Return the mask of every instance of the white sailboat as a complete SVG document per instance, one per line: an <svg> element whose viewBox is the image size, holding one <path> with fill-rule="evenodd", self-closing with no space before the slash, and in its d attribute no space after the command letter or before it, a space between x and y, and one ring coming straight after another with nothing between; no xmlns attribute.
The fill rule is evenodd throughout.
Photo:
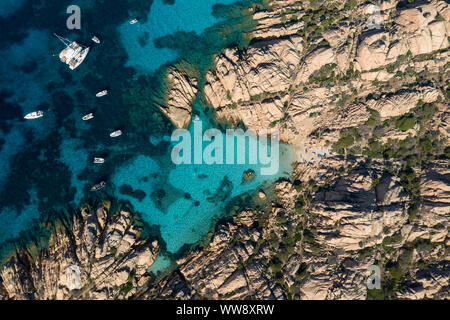
<svg viewBox="0 0 450 320"><path fill-rule="evenodd" d="M122 131L120 130L116 130L118 131L115 131L110 134L110 137L117 137L121 135L122 135Z"/></svg>
<svg viewBox="0 0 450 320"><path fill-rule="evenodd" d="M70 42L69 40L55 34L54 34L60 41L66 45L66 48L60 52L59 56L60 60L68 65L71 70L73 70L79 66L85 59L89 51L89 47L85 47L81 45L74 41Z"/></svg>
<svg viewBox="0 0 450 320"><path fill-rule="evenodd" d="M44 113L43 111L35 111L33 112L29 113L23 117L25 118L23 119L36 119L41 117L45 114Z"/></svg>
<svg viewBox="0 0 450 320"><path fill-rule="evenodd" d="M82 117L82 120L86 121L91 119L95 117L94 116L93 113L90 113Z"/></svg>
<svg viewBox="0 0 450 320"><path fill-rule="evenodd" d="M107 95L108 91L107 90L103 90L99 92L96 94L96 97L102 97L106 95Z"/></svg>

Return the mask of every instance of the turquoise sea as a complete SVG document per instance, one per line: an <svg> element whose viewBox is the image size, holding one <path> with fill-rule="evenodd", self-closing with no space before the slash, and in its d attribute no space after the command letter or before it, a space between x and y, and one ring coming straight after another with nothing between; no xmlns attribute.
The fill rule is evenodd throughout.
<svg viewBox="0 0 450 320"><path fill-rule="evenodd" d="M280 150L281 160L278 172L270 176L259 175L260 165L245 164L239 165L173 164L170 156L174 143L169 140L174 128L154 105L163 101L163 84L161 80L167 67L176 65L198 77L201 83L207 69L212 67L213 55L230 46L244 47L248 42L246 35L254 25L248 7L259 1L211 0L161 0L95 1L23 0L19 1L3 1L0 5L0 115L0 244L23 237L43 213L58 215L61 210L108 199L127 205L139 213L157 234L164 250L151 270L156 272L167 267L175 256L201 240L211 229L216 221L231 211L232 206L246 206L254 202L254 191L267 188L275 179L289 176L293 159L292 150L283 144ZM63 44L52 36L53 32L92 47L86 61L73 72L59 60L57 56ZM193 108L205 129L217 126L201 92ZM81 9L81 30L68 30L65 25L67 6L77 4ZM45 117L31 121L22 120L24 115L35 110L45 110ZM107 181L107 187L95 194L88 190L98 181ZM256 178L242 184L243 173L250 168L256 172ZM108 133L119 128L125 133L119 138L111 139ZM95 98L95 93L107 87L110 93L101 99ZM102 165L92 164L93 157L103 157L107 161ZM86 122L80 117L92 111L96 118ZM99 46L89 40L95 33L102 41ZM138 24L128 24L135 17L139 18ZM193 123L188 129L193 133Z"/></svg>

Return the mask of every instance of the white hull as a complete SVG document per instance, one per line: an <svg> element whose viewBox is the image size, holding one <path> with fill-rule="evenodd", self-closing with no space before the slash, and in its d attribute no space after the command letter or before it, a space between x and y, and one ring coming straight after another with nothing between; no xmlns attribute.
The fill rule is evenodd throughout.
<svg viewBox="0 0 450 320"><path fill-rule="evenodd" d="M94 161L92 161L96 164L100 164L104 163L105 160L102 158L94 158Z"/></svg>
<svg viewBox="0 0 450 320"><path fill-rule="evenodd" d="M110 137L117 137L121 135L122 135L122 131L120 130L116 130L118 131L115 131L110 134Z"/></svg>
<svg viewBox="0 0 450 320"><path fill-rule="evenodd" d="M89 48L84 48L75 42L73 42L65 48L59 55L60 60L68 65L71 70L73 70L77 68L85 59L89 51Z"/></svg>
<svg viewBox="0 0 450 320"><path fill-rule="evenodd" d="M103 90L103 91L97 93L96 96L97 97L102 97L106 95L107 95L108 91L107 90Z"/></svg>
<svg viewBox="0 0 450 320"><path fill-rule="evenodd" d="M91 119L94 118L93 114L91 113L89 114L88 114L82 117L82 120L86 121Z"/></svg>
<svg viewBox="0 0 450 320"><path fill-rule="evenodd" d="M24 116L24 119L30 120L28 119L36 119L42 117L44 113L42 112L44 111L37 111L30 113Z"/></svg>
<svg viewBox="0 0 450 320"><path fill-rule="evenodd" d="M107 184L103 181L99 183L100 184L94 185L91 189L91 191L97 191L105 187L106 185Z"/></svg>
<svg viewBox="0 0 450 320"><path fill-rule="evenodd" d="M95 35L92 39L92 41L98 44L100 43L99 37L98 39Z"/></svg>
<svg viewBox="0 0 450 320"><path fill-rule="evenodd" d="M136 19L134 19L130 21L130 23L131 25L136 23L139 21Z"/></svg>

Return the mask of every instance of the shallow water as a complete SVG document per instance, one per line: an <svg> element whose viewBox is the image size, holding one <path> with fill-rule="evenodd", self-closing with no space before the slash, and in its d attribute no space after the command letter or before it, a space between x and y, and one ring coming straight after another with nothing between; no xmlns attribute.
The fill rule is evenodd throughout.
<svg viewBox="0 0 450 320"><path fill-rule="evenodd" d="M212 26L221 20L212 15L212 7L216 4L232 4L237 0L205 0L201 1L183 0L176 0L174 4L166 4L161 0L155 0L147 17L145 22L139 22L131 26L128 22L123 23L119 28L122 40L129 56L129 59L126 65L131 66L143 72L154 71L167 62L174 61L178 58L178 53L173 50L165 48L156 48L153 40L169 35L178 31L193 32L200 34L207 28Z"/></svg>
<svg viewBox="0 0 450 320"><path fill-rule="evenodd" d="M161 101L161 77L166 67L182 60L201 77L212 60L212 55L227 46L242 44L241 34L253 25L240 6L215 7L216 4L231 5L234 0L206 0L200 1L176 0L174 4L166 4L163 0L121 1L109 1L108 15L103 14L105 9L99 2L85 0L79 4L82 10L82 29L78 32L65 30L66 9L70 1L60 1L51 5L45 1L24 0L19 6L0 5L0 26L9 26L0 36L0 107L0 243L18 237L20 231L27 230L42 213L61 209L109 197L125 201L135 210L139 212L147 223L157 229L166 252L154 268L155 272L166 267L172 255L202 239L210 230L215 220L224 215L226 206L237 196L263 188L266 183L289 174L293 151L285 145L279 172L271 176L256 175L254 179L242 185L243 172L251 168L258 174L259 165L176 165L171 162L170 153L174 144L169 140L174 127L155 107L154 101ZM85 62L72 72L55 56L62 48L62 44L51 34L55 31L63 36L92 47ZM194 107L206 129L215 123L202 111L205 106L199 99ZM34 110L45 110L45 117L31 121L23 121L23 115ZM92 185L104 180L108 186L97 194L89 191ZM101 99L95 98L95 93L107 87L111 93ZM109 137L109 133L119 128L125 133L115 140ZM89 111L94 113L94 119L84 122L80 118ZM95 45L90 40L93 34L97 34L103 43ZM94 157L102 157L107 160L101 165L91 163ZM129 19L140 17L139 23L130 26ZM18 20L24 21L19 25L13 22Z"/></svg>

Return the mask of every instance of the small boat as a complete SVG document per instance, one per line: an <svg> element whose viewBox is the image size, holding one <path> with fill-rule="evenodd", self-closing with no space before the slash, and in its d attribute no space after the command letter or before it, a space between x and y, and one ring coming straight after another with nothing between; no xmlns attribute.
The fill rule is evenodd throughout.
<svg viewBox="0 0 450 320"><path fill-rule="evenodd" d="M93 113L90 113L82 117L82 120L86 121L91 119L95 117L94 116Z"/></svg>
<svg viewBox="0 0 450 320"><path fill-rule="evenodd" d="M90 190L91 191L97 191L105 187L106 185L107 184L103 181L101 182L100 183L93 186Z"/></svg>
<svg viewBox="0 0 450 320"><path fill-rule="evenodd" d="M107 90L103 90L99 92L96 94L96 97L101 97L107 95L108 91Z"/></svg>
<svg viewBox="0 0 450 320"><path fill-rule="evenodd" d="M42 112L44 111L34 111L36 112L32 112L24 116L24 119L36 119L42 117L44 113Z"/></svg>
<svg viewBox="0 0 450 320"><path fill-rule="evenodd" d="M71 41L60 36L56 34L53 34L67 47L61 51L59 55L60 60L68 65L71 70L73 70L79 66L85 59L89 51L89 47L83 46L74 41Z"/></svg>
<svg viewBox="0 0 450 320"><path fill-rule="evenodd" d="M115 131L110 134L110 137L117 137L121 135L122 135L122 131L120 130L116 130L118 131Z"/></svg>
<svg viewBox="0 0 450 320"><path fill-rule="evenodd" d="M102 158L94 158L94 161L92 161L96 164L100 164L104 163L105 160Z"/></svg>
<svg viewBox="0 0 450 320"><path fill-rule="evenodd" d="M195 115L194 120L195 121L199 121L200 119L198 115Z"/></svg>
<svg viewBox="0 0 450 320"><path fill-rule="evenodd" d="M100 39L98 37L94 36L93 36L91 40L96 43L99 44L100 43Z"/></svg>
<svg viewBox="0 0 450 320"><path fill-rule="evenodd" d="M135 18L129 22L131 25L136 23L139 21L137 20L139 19Z"/></svg>

